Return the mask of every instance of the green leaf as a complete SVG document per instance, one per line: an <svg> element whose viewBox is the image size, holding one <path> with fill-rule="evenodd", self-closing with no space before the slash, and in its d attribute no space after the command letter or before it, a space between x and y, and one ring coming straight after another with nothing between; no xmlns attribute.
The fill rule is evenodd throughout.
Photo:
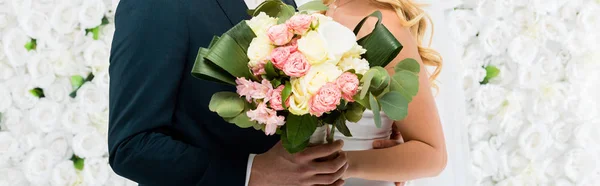
<svg viewBox="0 0 600 186"><path fill-rule="evenodd" d="M107 17L105 16L102 18L101 25L105 25L109 24L109 21Z"/></svg>
<svg viewBox="0 0 600 186"><path fill-rule="evenodd" d="M357 41L367 52L363 56L369 63L371 67L378 66L384 67L392 61L399 54L403 47L400 43L390 31L381 23L382 19L382 15L380 11L376 11L362 20L361 20L354 30L354 33L357 34L361 29L363 25L369 17L376 17L377 21L372 32Z"/></svg>
<svg viewBox="0 0 600 186"><path fill-rule="evenodd" d="M270 81L270 82L274 88L276 88L280 86L282 82L281 81L280 79L274 79Z"/></svg>
<svg viewBox="0 0 600 186"><path fill-rule="evenodd" d="M365 98L365 97L369 91L369 88L372 80L376 73L377 73L376 70L372 69L371 69L367 71L361 79L360 81L363 82L363 87L359 95L359 99L361 99Z"/></svg>
<svg viewBox="0 0 600 186"><path fill-rule="evenodd" d="M346 119L344 114L341 114L335 121L333 124L338 131L339 131L347 137L352 137L352 135L346 124Z"/></svg>
<svg viewBox="0 0 600 186"><path fill-rule="evenodd" d="M279 12L281 11L282 5L285 5L285 3L284 3L279 0L267 0L260 4L253 10L248 11L253 17L258 15L260 12L264 12L266 14L271 17L278 17Z"/></svg>
<svg viewBox="0 0 600 186"><path fill-rule="evenodd" d="M96 26L98 27L93 28L91 31L93 35L93 39L96 40L100 39L99 38L100 30L100 26Z"/></svg>
<svg viewBox="0 0 600 186"><path fill-rule="evenodd" d="M278 24L280 24L284 23L288 20L295 14L295 10L293 6L285 4L279 6L282 6L281 10L278 14Z"/></svg>
<svg viewBox="0 0 600 186"><path fill-rule="evenodd" d="M240 114L232 118L226 119L227 122L234 124L241 128L249 128L254 126L258 124L256 121L251 121L251 119L247 116L246 112L241 112Z"/></svg>
<svg viewBox="0 0 600 186"><path fill-rule="evenodd" d="M37 40L33 38L31 38L29 42L27 42L24 46L27 51L35 50L37 47Z"/></svg>
<svg viewBox="0 0 600 186"><path fill-rule="evenodd" d="M360 95L356 94L353 98L355 101L355 103L357 103L364 107L365 107L365 108L370 110L370 105L369 98L365 96L364 98L360 99Z"/></svg>
<svg viewBox="0 0 600 186"><path fill-rule="evenodd" d="M215 45L209 49L205 58L211 62L235 77L244 77L250 79L254 79L254 76L251 74L247 63L249 60L246 54L246 50L240 46L234 38L228 35L223 35L220 39L216 41Z"/></svg>
<svg viewBox="0 0 600 186"><path fill-rule="evenodd" d="M73 166L74 164L75 169L80 170L80 171L83 170L84 166L84 161L85 161L84 159L79 157L74 154L73 154L70 160L73 161Z"/></svg>
<svg viewBox="0 0 600 186"><path fill-rule="evenodd" d="M265 67L265 71L266 73L267 79L274 79L278 75L272 62L269 60L265 66L264 69Z"/></svg>
<svg viewBox="0 0 600 186"><path fill-rule="evenodd" d="M489 83L489 79L490 80L493 78L498 76L500 72L500 69L492 65L487 65L489 66L485 67L486 73L486 75L483 81L479 83L484 84L485 84Z"/></svg>
<svg viewBox="0 0 600 186"><path fill-rule="evenodd" d="M226 118L230 118L238 116L245 108L245 100L243 99L237 94L233 92L216 92L211 98L209 105L209 110L216 112L220 116Z"/></svg>
<svg viewBox="0 0 600 186"><path fill-rule="evenodd" d="M311 135L313 134L317 127L317 118L308 114L300 116L289 114L286 121L286 129L287 139L291 145L295 147L300 145L306 141L309 140Z"/></svg>
<svg viewBox="0 0 600 186"><path fill-rule="evenodd" d="M366 108L359 103L355 102L353 103L349 103L347 108L344 112L345 117L348 121L356 123L357 122L361 119Z"/></svg>
<svg viewBox="0 0 600 186"><path fill-rule="evenodd" d="M35 88L28 91L34 96L38 98L43 98L45 97L43 89L42 89L38 87Z"/></svg>
<svg viewBox="0 0 600 186"><path fill-rule="evenodd" d="M302 5L297 8L300 11L324 11L328 10L328 6L324 4L322 0L312 0L314 1L310 1Z"/></svg>
<svg viewBox="0 0 600 186"><path fill-rule="evenodd" d="M226 71L221 68L213 63L210 62L204 58L208 52L208 48L200 48L195 62L191 72L192 76L197 78L225 84L236 85L235 81L235 77L234 77ZM218 39L216 36L214 39Z"/></svg>
<svg viewBox="0 0 600 186"><path fill-rule="evenodd" d="M390 77L387 71L382 67L373 67L369 70L374 70L375 72L370 84L369 89L375 96L379 95L386 87L388 87L390 81Z"/></svg>
<svg viewBox="0 0 600 186"><path fill-rule="evenodd" d="M287 137L287 133L286 130L282 130L281 133L281 139L283 147L290 153L293 154L302 151L308 146L309 142L308 138L307 140L306 140L302 143L298 145L293 145L289 140Z"/></svg>
<svg viewBox="0 0 600 186"><path fill-rule="evenodd" d="M96 77L92 74L94 73L89 73L87 77L85 79L86 82L90 82Z"/></svg>
<svg viewBox="0 0 600 186"><path fill-rule="evenodd" d="M70 80L73 90L75 90L82 86L84 83L85 82L83 77L79 75L73 75L75 76L71 76Z"/></svg>
<svg viewBox="0 0 600 186"><path fill-rule="evenodd" d="M395 73L392 77L392 79L390 85L390 90L398 92L404 96L409 102L412 101L412 97L416 96L418 92L419 88L419 80L417 75L409 71L402 70L400 71Z"/></svg>
<svg viewBox="0 0 600 186"><path fill-rule="evenodd" d="M403 95L398 92L393 91L387 93L379 98L379 103L381 104L381 108L390 119L398 121L398 120L402 120L407 116L408 112L408 106L409 102Z"/></svg>
<svg viewBox="0 0 600 186"><path fill-rule="evenodd" d="M371 109L374 114L374 119L375 125L379 128L381 128L382 123L380 113L380 108L379 104L376 99L374 95L373 97L373 94L369 94L369 101L371 105Z"/></svg>
<svg viewBox="0 0 600 186"><path fill-rule="evenodd" d="M286 108L287 108L286 101L292 93L292 89L290 81L286 81L284 89L282 91L282 102L281 102L283 107Z"/></svg>
<svg viewBox="0 0 600 186"><path fill-rule="evenodd" d="M407 58L399 62L394 68L396 73L402 70L404 70L409 71L414 73L417 74L420 72L420 66L418 62L415 59L411 58Z"/></svg>

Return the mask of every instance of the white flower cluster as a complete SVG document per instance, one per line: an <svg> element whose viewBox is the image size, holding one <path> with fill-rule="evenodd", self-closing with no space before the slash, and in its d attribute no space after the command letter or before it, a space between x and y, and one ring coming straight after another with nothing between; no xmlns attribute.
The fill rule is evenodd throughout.
<svg viewBox="0 0 600 186"><path fill-rule="evenodd" d="M108 122L108 64L109 48L114 30L114 3L110 0L0 0L0 186L50 185L55 186L94 185L137 185L115 174L108 164L107 134Z"/></svg>
<svg viewBox="0 0 600 186"><path fill-rule="evenodd" d="M462 4L449 13L451 31L462 53L461 63L465 72L463 82L466 95L468 125L471 155L472 185L498 185L502 186L515 185L600 185L600 92L599 88L600 50L600 0L464 0Z"/></svg>

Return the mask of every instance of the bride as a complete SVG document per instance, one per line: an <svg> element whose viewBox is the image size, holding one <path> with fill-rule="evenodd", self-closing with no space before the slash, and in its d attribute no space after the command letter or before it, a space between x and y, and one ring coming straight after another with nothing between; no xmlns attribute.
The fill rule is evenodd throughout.
<svg viewBox="0 0 600 186"><path fill-rule="evenodd" d="M387 68L389 73L394 73L393 67L397 62L407 58L417 59L421 64L419 93L410 104L408 117L401 121L393 121L382 115L384 123L381 128L373 128L373 113L368 111L364 115L362 120L357 123L347 124L354 137L345 137L337 134L335 138L344 140L344 149L348 154L349 167L345 176L345 185L354 185L385 186L414 179L413 185L465 185L466 179L465 161L467 149L465 140L456 140L462 136L456 136L455 127L460 128L461 117L464 111L461 107L462 100L459 83L455 82L458 78L456 68L450 68L452 74L448 74L443 85L438 87L436 79L440 75L442 64L441 54L427 46L424 42L428 27L432 27L428 21L428 17L422 9L411 0L323 0L330 7L326 14L347 27L353 29L362 18L377 10L381 11L383 15L383 23L396 37L403 44L404 49ZM368 21L356 37L360 38L370 33L376 20ZM386 140L392 133L393 127L401 135L404 143L398 144L394 141ZM439 91L438 105L432 92L432 86ZM443 105L454 107L451 109L443 109L438 113L437 106ZM448 150L446 144L447 139L453 143L452 148ZM452 158L451 167L446 168L448 157ZM445 138L442 124L446 125L445 129L450 135ZM432 73L428 73L426 65L433 68ZM451 54L447 47L443 48L445 53ZM447 151L452 152L454 156L448 156ZM439 177L427 179L420 178L439 176ZM440 121L440 113L445 121ZM439 8L433 11L443 11ZM452 101L454 105L447 105ZM433 18L440 19L437 15Z"/></svg>

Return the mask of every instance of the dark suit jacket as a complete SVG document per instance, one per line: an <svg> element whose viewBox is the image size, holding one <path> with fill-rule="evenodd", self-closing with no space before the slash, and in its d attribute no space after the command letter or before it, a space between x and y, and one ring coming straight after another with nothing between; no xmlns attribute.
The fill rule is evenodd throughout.
<svg viewBox="0 0 600 186"><path fill-rule="evenodd" d="M110 59L110 103L109 140L110 164L115 172L142 185L244 185L247 162L249 153L261 153L266 151L278 141L278 136L265 136L263 132L252 129L242 129L226 122L208 109L208 103L213 93L220 91L234 91L233 87L209 82L193 78L190 74L199 47L206 47L214 35L220 35L240 21L249 17L246 13L246 6L243 0L121 0L116 12L115 22L116 26Z"/></svg>

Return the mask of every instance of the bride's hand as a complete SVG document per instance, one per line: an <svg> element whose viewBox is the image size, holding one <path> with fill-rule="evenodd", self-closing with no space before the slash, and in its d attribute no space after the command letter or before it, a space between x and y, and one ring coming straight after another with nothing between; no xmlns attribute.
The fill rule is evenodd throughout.
<svg viewBox="0 0 600 186"><path fill-rule="evenodd" d="M392 133L389 140L377 140L372 143L374 149L381 149L386 148L393 147L401 143L402 141L402 137L399 131L397 130L396 125L393 125ZM403 182L396 182L395 185L398 186L403 186L406 184Z"/></svg>

